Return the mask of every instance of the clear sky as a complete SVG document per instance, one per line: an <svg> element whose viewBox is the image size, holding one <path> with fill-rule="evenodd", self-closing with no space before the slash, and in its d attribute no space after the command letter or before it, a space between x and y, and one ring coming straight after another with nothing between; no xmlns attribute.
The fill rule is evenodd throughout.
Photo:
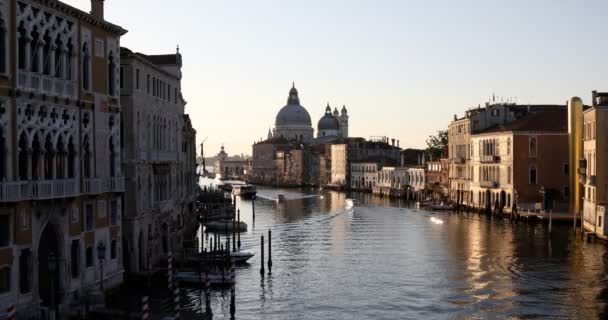
<svg viewBox="0 0 608 320"><path fill-rule="evenodd" d="M516 97L519 103L564 103L570 96L577 95L590 104L591 90L608 90L608 44L606 40L608 1L533 0L518 1L348 0L243 0L221 1L195 0L106 0L106 19L129 30L121 44L135 51L151 54L171 53L179 43L184 60L182 90L200 142L207 136L206 155L217 153L223 142L228 153L251 153L251 142L265 136L279 109L285 104L293 80L299 90L301 103L309 110L315 128L327 102L334 106L346 105L349 111L351 136L385 135L401 140L401 146L424 147L426 137L437 130L445 128L454 115L486 101L495 93L497 97ZM63 0L87 12L90 8L90 0Z"/></svg>

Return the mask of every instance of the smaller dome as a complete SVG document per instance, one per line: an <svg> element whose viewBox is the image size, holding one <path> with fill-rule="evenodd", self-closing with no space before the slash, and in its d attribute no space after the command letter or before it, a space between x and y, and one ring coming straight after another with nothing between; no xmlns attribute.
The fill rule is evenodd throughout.
<svg viewBox="0 0 608 320"><path fill-rule="evenodd" d="M333 114L336 118L337 117L339 116L339 112L338 112L337 108L335 108Z"/></svg>
<svg viewBox="0 0 608 320"><path fill-rule="evenodd" d="M344 104L341 110L341 114L347 114L347 110Z"/></svg>
<svg viewBox="0 0 608 320"><path fill-rule="evenodd" d="M323 117L319 120L318 125L318 131L327 130L339 130L340 127L338 119L334 116L332 114L330 106L329 105L326 107L326 111Z"/></svg>

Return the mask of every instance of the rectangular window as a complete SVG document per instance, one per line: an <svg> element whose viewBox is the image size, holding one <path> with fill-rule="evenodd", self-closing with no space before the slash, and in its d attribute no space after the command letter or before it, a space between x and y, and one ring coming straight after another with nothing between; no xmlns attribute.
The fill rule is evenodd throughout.
<svg viewBox="0 0 608 320"><path fill-rule="evenodd" d="M86 267L89 268L93 266L93 248L92 246L88 246L86 249L85 260Z"/></svg>
<svg viewBox="0 0 608 320"><path fill-rule="evenodd" d="M173 90L175 91L174 94L174 103L177 103L178 95L178 89L176 88Z"/></svg>
<svg viewBox="0 0 608 320"><path fill-rule="evenodd" d="M168 85L167 92L167 101L171 101L171 87L172 86Z"/></svg>
<svg viewBox="0 0 608 320"><path fill-rule="evenodd" d="M5 247L10 245L10 237L11 233L10 226L10 216L6 214L2 214L1 216L0 214L0 247Z"/></svg>
<svg viewBox="0 0 608 320"><path fill-rule="evenodd" d="M10 290L11 271L10 267L5 265L5 266L0 267L0 294L3 293L9 292Z"/></svg>
<svg viewBox="0 0 608 320"><path fill-rule="evenodd" d="M71 212L71 223L73 224L77 224L79 221L79 211L77 206L73 206Z"/></svg>
<svg viewBox="0 0 608 320"><path fill-rule="evenodd" d="M601 229L602 225L602 216L599 216L598 219L598 227L600 227Z"/></svg>
<svg viewBox="0 0 608 320"><path fill-rule="evenodd" d="M150 76L148 73L147 78L147 93L150 94Z"/></svg>
<svg viewBox="0 0 608 320"><path fill-rule="evenodd" d="M31 249L22 249L19 259L19 281L20 293L25 294L31 291L31 284L32 264L32 258Z"/></svg>
<svg viewBox="0 0 608 320"><path fill-rule="evenodd" d="M89 204L91 203L85 205L85 230L88 231L92 230L93 228L93 216L94 218L93 209L93 204Z"/></svg>
<svg viewBox="0 0 608 320"><path fill-rule="evenodd" d="M99 218L106 218L107 213L106 202L105 200L99 200L98 203L98 214Z"/></svg>
<svg viewBox="0 0 608 320"><path fill-rule="evenodd" d="M136 79L135 77L136 85L136 89L139 89L140 87L140 70L138 69L136 69Z"/></svg>
<svg viewBox="0 0 608 320"><path fill-rule="evenodd" d="M101 58L105 57L104 56L104 43L102 39L97 38L96 40L95 38L95 56Z"/></svg>
<svg viewBox="0 0 608 320"><path fill-rule="evenodd" d="M112 240L111 242L110 253L110 258L112 259L116 259L117 255L117 242L116 240Z"/></svg>
<svg viewBox="0 0 608 320"><path fill-rule="evenodd" d="M569 174L569 163L568 165L567 163L562 165L563 173L564 176L568 176Z"/></svg>
<svg viewBox="0 0 608 320"><path fill-rule="evenodd" d="M117 213L118 209L117 206L117 202L116 200L112 200L110 204L110 224L112 225L116 225L117 223Z"/></svg>
<svg viewBox="0 0 608 320"><path fill-rule="evenodd" d="M71 257L70 263L71 269L70 267L72 279L73 278L78 278L80 274L79 265L80 267L80 259L79 240L72 240L70 254L70 259Z"/></svg>

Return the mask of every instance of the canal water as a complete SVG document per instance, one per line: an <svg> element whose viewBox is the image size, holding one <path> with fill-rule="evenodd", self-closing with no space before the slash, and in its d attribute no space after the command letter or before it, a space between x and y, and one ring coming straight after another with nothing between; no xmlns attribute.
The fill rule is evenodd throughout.
<svg viewBox="0 0 608 320"><path fill-rule="evenodd" d="M236 319L356 319L535 318L568 318L591 319L608 317L608 253L606 244L575 241L571 226L553 226L551 235L545 226L489 219L475 214L433 213L409 208L404 201L383 199L371 195L354 193L348 196L358 200L359 204L350 209L345 206L346 193L331 191L277 190L261 188L255 204L255 222L253 221L251 200L236 199L242 218L249 226L248 232L241 234L242 249L256 253L249 265L238 267L236 277ZM260 276L260 235L265 234L272 228L272 273ZM229 319L230 305L230 290L218 290L212 291L212 308L216 319ZM185 289L187 308L200 313L203 308L200 289ZM276 198L277 193L285 194L288 200L284 203L267 200Z"/></svg>

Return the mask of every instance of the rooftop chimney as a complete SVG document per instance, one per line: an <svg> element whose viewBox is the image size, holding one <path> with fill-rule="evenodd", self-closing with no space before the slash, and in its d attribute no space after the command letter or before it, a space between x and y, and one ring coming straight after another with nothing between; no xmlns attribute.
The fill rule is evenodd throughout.
<svg viewBox="0 0 608 320"><path fill-rule="evenodd" d="M100 20L104 20L104 1L106 0L91 0L91 13L92 15Z"/></svg>
<svg viewBox="0 0 608 320"><path fill-rule="evenodd" d="M395 140L393 137L391 140L391 144L394 148L395 144Z"/></svg>
<svg viewBox="0 0 608 320"><path fill-rule="evenodd" d="M397 147L399 148L400 147L400 143L398 139L397 141Z"/></svg>

